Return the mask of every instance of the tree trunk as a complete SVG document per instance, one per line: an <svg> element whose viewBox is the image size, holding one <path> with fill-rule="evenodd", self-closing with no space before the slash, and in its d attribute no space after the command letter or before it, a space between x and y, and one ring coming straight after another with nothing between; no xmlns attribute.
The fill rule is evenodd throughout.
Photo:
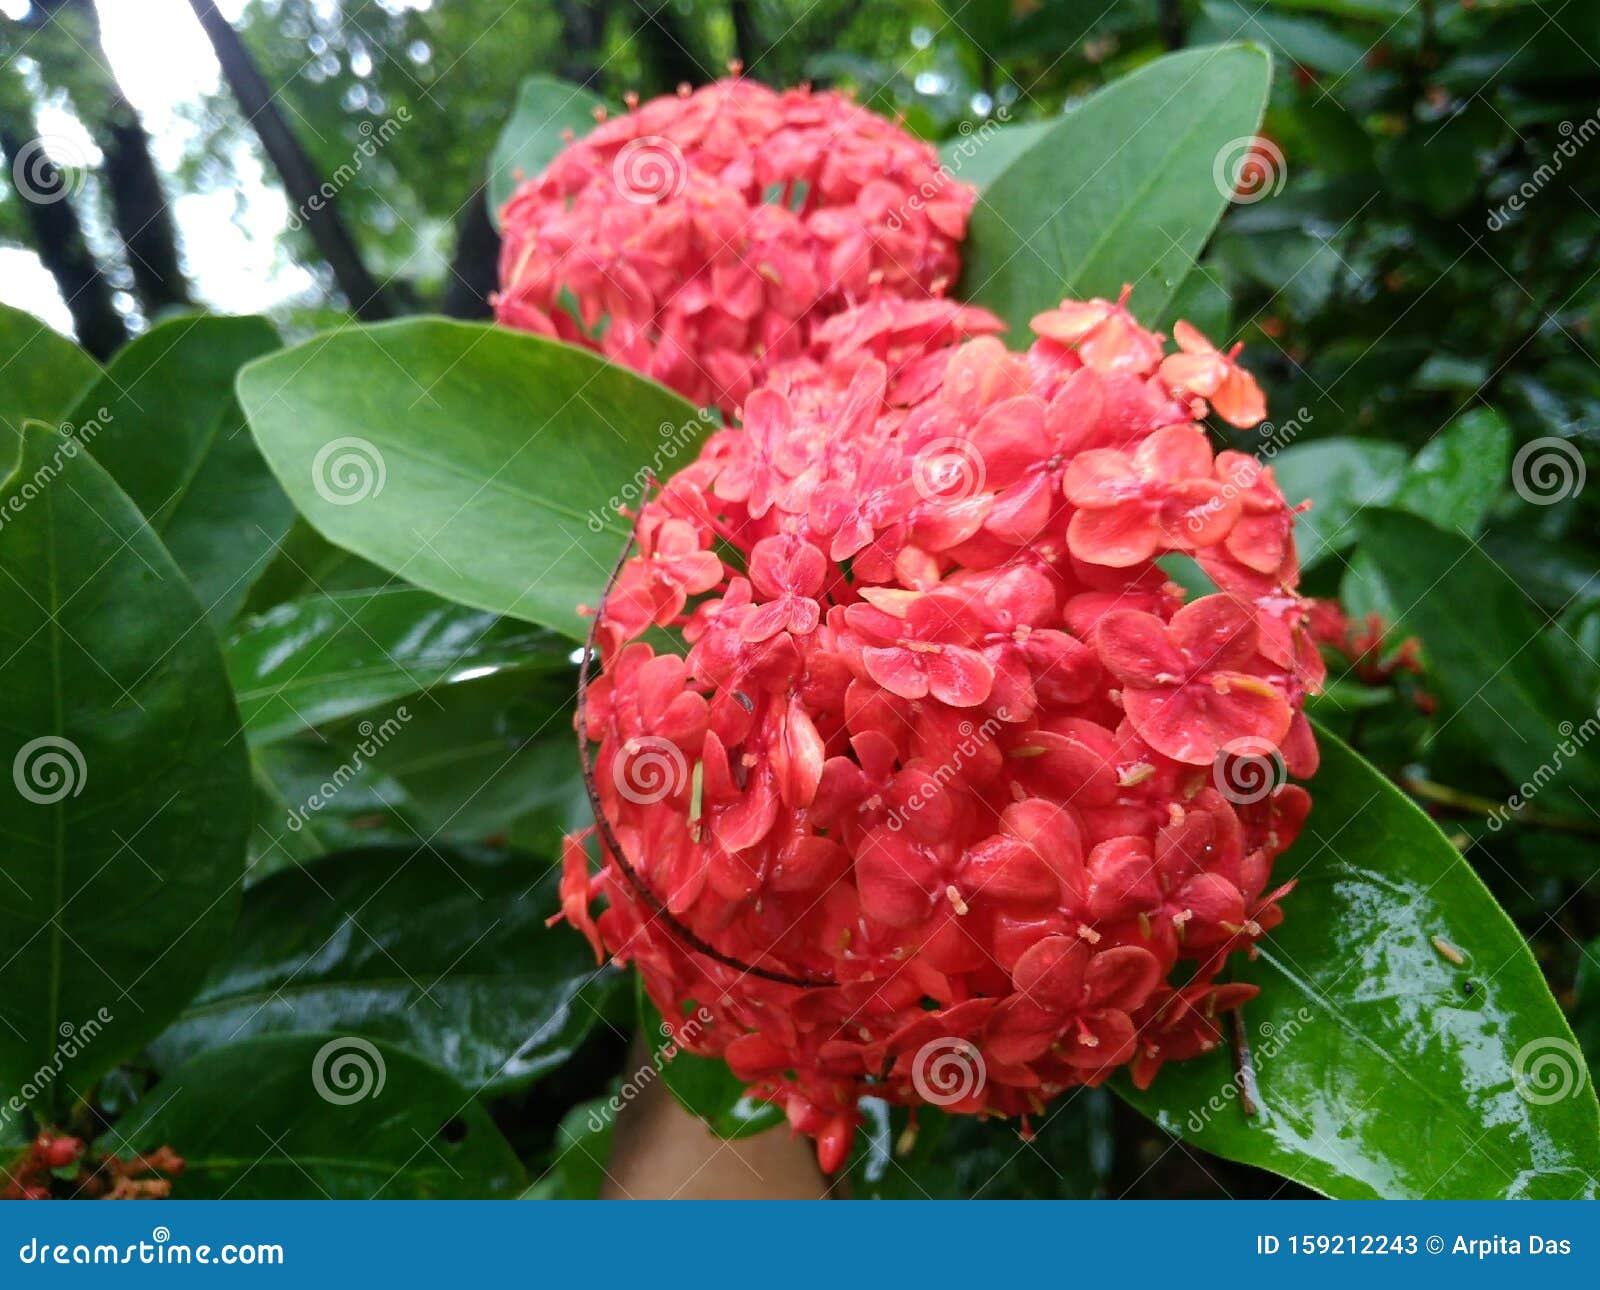
<svg viewBox="0 0 1600 1290"><path fill-rule="evenodd" d="M24 119L16 111L8 111L6 124L0 128L0 154L42 264L50 272L72 316L78 340L97 359L104 360L128 339L127 326L113 304L111 287L90 252L68 188L70 182L42 152L28 147L37 140L37 129L31 118Z"/></svg>
<svg viewBox="0 0 1600 1290"><path fill-rule="evenodd" d="M498 260L500 239L489 217L486 186L479 185L462 209L456 221L456 245L441 305L442 312L448 316L467 319L486 318L493 314L487 299L498 285Z"/></svg>
<svg viewBox="0 0 1600 1290"><path fill-rule="evenodd" d="M304 223L356 317L366 322L391 317L394 312L386 292L366 269L355 242L335 208L336 190L326 183L277 108L273 95L237 34L217 10L213 0L190 0L190 4L212 45L228 84L283 182L296 218Z"/></svg>
<svg viewBox="0 0 1600 1290"><path fill-rule="evenodd" d="M113 222L125 251L135 293L146 316L192 305L189 284L181 268L176 227L150 151L150 139L132 105L126 99L105 55L98 17L91 0L34 0L35 17L26 23L39 33L27 45L39 60L47 83L64 88L75 113L91 134L104 159L101 172L111 199Z"/></svg>
<svg viewBox="0 0 1600 1290"><path fill-rule="evenodd" d="M633 29L640 43L641 58L653 82L652 92L667 92L682 84L697 86L715 78L715 74L702 65L693 52L693 42L683 27L669 0L633 0L631 18Z"/></svg>

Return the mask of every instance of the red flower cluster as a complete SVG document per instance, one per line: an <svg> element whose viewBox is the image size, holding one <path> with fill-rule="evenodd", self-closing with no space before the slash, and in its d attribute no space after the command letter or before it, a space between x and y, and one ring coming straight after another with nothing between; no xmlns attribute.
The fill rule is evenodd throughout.
<svg viewBox="0 0 1600 1290"><path fill-rule="evenodd" d="M76 1199L165 1199L171 1194L171 1179L183 1173L187 1163L166 1145L147 1155L137 1155L124 1159L109 1154L91 1155L82 1139L41 1132L24 1150L0 1170L0 1200L47 1200L59 1195Z"/></svg>
<svg viewBox="0 0 1600 1290"><path fill-rule="evenodd" d="M600 671L582 711L602 808L597 873L579 836L565 850L562 909L603 954L634 962L668 1022L697 1013L686 1046L718 1056L816 1142L825 1170L844 1161L865 1095L977 1114L1038 1114L1052 1097L1128 1066L1142 1087L1164 1063L1217 1045L1219 1015L1254 992L1219 980L1226 962L1281 918L1270 868L1301 827L1310 799L1283 776L1312 774L1317 753L1301 704L1324 676L1297 584L1291 510L1265 467L1238 452L1213 453L1196 421L1220 395L1219 413L1245 425L1262 414L1255 381L1186 327L1174 356L1118 302L1095 300L1041 314L1025 356L986 335L940 351L929 338L980 319L850 316L834 324L845 355L785 367L743 403L743 430L723 430L641 510L632 554L598 612ZM1221 590L1188 603L1155 559L1192 556ZM681 632L688 654L662 653L642 637L660 627Z"/></svg>
<svg viewBox="0 0 1600 1290"><path fill-rule="evenodd" d="M955 277L973 191L941 169L934 149L842 95L798 89L780 93L738 77L657 99L610 120L563 151L542 174L521 186L505 208L497 317L513 327L593 345L609 357L667 384L698 404L734 410L776 363L807 353L815 325L845 307L881 296L926 299Z"/></svg>

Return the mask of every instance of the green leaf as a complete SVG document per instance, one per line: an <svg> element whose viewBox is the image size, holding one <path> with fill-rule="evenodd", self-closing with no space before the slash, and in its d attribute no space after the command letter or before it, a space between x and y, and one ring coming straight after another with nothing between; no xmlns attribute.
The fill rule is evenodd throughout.
<svg viewBox="0 0 1600 1290"><path fill-rule="evenodd" d="M597 1098L574 1107L561 1121L557 1128L551 1181L560 1181L560 1198L571 1200L599 1200L607 1174L606 1164L610 1159L616 1119L610 1098Z"/></svg>
<svg viewBox="0 0 1600 1290"><path fill-rule="evenodd" d="M1241 975L1263 992L1244 1008L1260 1110L1253 1118L1241 1111L1228 1044L1206 1058L1167 1065L1144 1094L1119 1081L1118 1091L1165 1129L1215 1154L1270 1169L1334 1197L1571 1197L1595 1195L1600 1167L1600 1113L1570 1030L1523 939L1469 865L1421 810L1348 747L1319 730L1323 762L1312 788L1316 802L1301 838L1277 864L1273 878L1298 878L1298 887L1284 902L1285 918Z"/></svg>
<svg viewBox="0 0 1600 1290"><path fill-rule="evenodd" d="M526 1185L525 1172L489 1115L450 1076L399 1048L353 1036L300 1034L256 1037L202 1054L164 1079L96 1144L96 1150L126 1155L169 1145L187 1162L174 1187L174 1196L183 1199L459 1199L516 1197Z"/></svg>
<svg viewBox="0 0 1600 1290"><path fill-rule="evenodd" d="M244 624L228 643L225 656L249 740L263 743L411 695L502 669L569 671L570 644L554 634L483 611L457 606L416 588L397 585L306 598L282 604Z"/></svg>
<svg viewBox="0 0 1600 1290"><path fill-rule="evenodd" d="M250 1036L288 1031L357 1034L398 1044L454 1074L472 1095L494 1095L529 1083L573 1055L622 977L613 969L597 969L589 945L568 928L545 925L560 910L555 874L545 860L519 854L425 844L411 847L378 847L335 854L264 880L248 890L229 948L188 1009L150 1049L158 1066L167 1070L196 1054Z"/></svg>
<svg viewBox="0 0 1600 1290"><path fill-rule="evenodd" d="M940 144L939 153L942 164L956 178L982 191L1022 155L1046 137L1057 122L1049 120L1003 124L988 120L977 124L962 122L967 131Z"/></svg>
<svg viewBox="0 0 1600 1290"><path fill-rule="evenodd" d="M355 591L398 584L385 571L330 543L300 517L296 516L278 546L277 553L258 576L239 612L243 615L261 614L289 600L344 591Z"/></svg>
<svg viewBox="0 0 1600 1290"><path fill-rule="evenodd" d="M490 158L487 184L490 213L497 229L500 224L500 212L522 179L537 177L570 141L562 136L582 137L596 126L595 111L610 108L606 101L584 87L537 73L522 81L514 110L500 134Z"/></svg>
<svg viewBox="0 0 1600 1290"><path fill-rule="evenodd" d="M985 189L974 208L964 253L963 298L997 312L1018 336L1026 336L1030 317L1068 297L1116 296L1125 282L1135 284L1131 304L1138 317L1155 320L1192 267L1231 195L1213 176L1257 132L1270 83L1270 58L1260 47L1231 45L1186 51L1162 57L1107 87L1064 118Z"/></svg>
<svg viewBox="0 0 1600 1290"><path fill-rule="evenodd" d="M294 511L256 451L234 397L233 382L240 365L280 347L275 330L261 317L180 317L158 324L116 353L103 377L80 398L73 418L99 427L88 447L147 518L191 582L215 624L227 623L288 529Z"/></svg>
<svg viewBox="0 0 1600 1290"><path fill-rule="evenodd" d="M0 797L0 946L0 1087L8 1096L44 1066L55 1072L29 1099L59 1109L161 1029L195 991L234 917L249 817L249 765L217 644L193 592L137 510L77 440L35 423L25 429L20 465L0 487L0 689L6 696L0 762L11 774Z"/></svg>
<svg viewBox="0 0 1600 1290"><path fill-rule="evenodd" d="M1369 44L1339 34L1322 21L1314 18L1285 17L1262 11L1262 5L1242 5L1238 0L1202 0L1202 18L1190 36L1197 43L1247 39L1264 44L1278 57L1296 65L1339 78L1360 68Z"/></svg>
<svg viewBox="0 0 1600 1290"><path fill-rule="evenodd" d="M82 392L101 372L91 357L32 314L0 304L0 354L4 355L0 376L0 470L9 470L16 460L24 420L29 418L54 423L61 422Z"/></svg>
<svg viewBox="0 0 1600 1290"><path fill-rule="evenodd" d="M638 992L640 1028L651 1047L651 1063L680 1104L719 1137L733 1139L748 1137L783 1123L783 1111L778 1105L752 1098L722 1059L700 1056L677 1045L668 1035L662 1016L640 985ZM696 1024L693 1004L688 1004L679 1026L684 1035L691 1035Z"/></svg>
<svg viewBox="0 0 1600 1290"><path fill-rule="evenodd" d="M693 456L709 421L666 389L581 349L505 329L428 318L334 331L249 365L239 376L239 394L265 456L301 512L327 539L445 598L548 626L582 640L588 632L577 606L596 603L627 534L616 506L636 499L645 476L664 477Z"/></svg>
<svg viewBox="0 0 1600 1290"><path fill-rule="evenodd" d="M1403 513L1373 510L1358 518L1363 553L1370 558L1398 615L1395 633L1419 635L1430 675L1458 720L1472 732L1480 748L1519 788L1520 796L1555 812L1574 811L1591 818L1600 804L1600 767L1573 742L1574 727L1592 716L1600 669L1533 605L1520 583L1473 542Z"/></svg>
<svg viewBox="0 0 1600 1290"><path fill-rule="evenodd" d="M1102 1194L1113 1160L1112 1100L1103 1089L1081 1089L1050 1104L1044 1116L1031 1121L1032 1140L1024 1140L1015 1121L948 1115L928 1106L917 1109L915 1132L908 1133L909 1114L876 1098L862 1099L863 1123L849 1166L850 1199L1090 1199Z"/></svg>
<svg viewBox="0 0 1600 1290"><path fill-rule="evenodd" d="M1363 508L1385 505L1392 497L1406 462L1405 450L1397 444L1376 440L1336 437L1288 447L1271 459L1274 474L1286 500L1293 506L1309 498L1313 507L1296 517L1295 538L1303 571L1310 569L1332 553L1353 546L1358 536L1352 521Z"/></svg>
<svg viewBox="0 0 1600 1290"><path fill-rule="evenodd" d="M1476 533L1493 503L1504 490L1510 458L1511 430L1499 413L1488 407L1478 407L1459 415L1419 450L1407 469L1393 498L1392 507L1423 517L1441 526Z"/></svg>

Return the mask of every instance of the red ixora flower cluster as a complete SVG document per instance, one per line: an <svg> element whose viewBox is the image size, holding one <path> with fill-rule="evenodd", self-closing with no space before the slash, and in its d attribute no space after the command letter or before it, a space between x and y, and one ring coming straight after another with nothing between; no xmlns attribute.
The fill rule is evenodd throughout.
<svg viewBox="0 0 1600 1290"><path fill-rule="evenodd" d="M1125 1065L1143 1087L1165 1061L1193 1056L1220 1042L1218 1016L1255 992L1224 978L1225 965L1281 919L1271 865L1299 832L1310 799L1284 775L1310 776L1318 756L1301 704L1324 678L1300 594L1290 508L1267 469L1239 452L1214 453L1197 421L1210 410L1245 427L1264 413L1255 380L1185 326L1173 355L1118 302L1094 299L1040 314L1026 355L985 334L941 350L929 329L857 312L835 322L837 350L782 369L743 403L741 429L722 430L640 510L633 553L598 610L599 669L581 713L602 808L596 872L585 835L568 839L562 911L597 950L634 963L669 1024L694 1014L679 1042L724 1059L757 1094L780 1102L831 1172L845 1160L864 1095L962 1113L1028 1116L1071 1087L1097 1084ZM1220 590L1190 601L1155 561L1173 553L1193 558ZM644 637L662 627L682 634L687 655L660 651Z"/></svg>
<svg viewBox="0 0 1600 1290"><path fill-rule="evenodd" d="M608 120L563 151L541 175L522 184L504 210L497 318L510 326L595 346L608 356L677 390L692 401L732 412L777 363L807 353L815 325L847 306L883 296L925 300L955 277L974 190L943 171L933 148L837 92L779 91L736 77L657 99Z"/></svg>

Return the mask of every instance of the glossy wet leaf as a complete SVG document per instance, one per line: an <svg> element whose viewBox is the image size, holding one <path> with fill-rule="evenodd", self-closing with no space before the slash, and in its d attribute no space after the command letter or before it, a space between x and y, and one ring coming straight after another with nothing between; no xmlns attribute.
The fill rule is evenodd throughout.
<svg viewBox="0 0 1600 1290"><path fill-rule="evenodd" d="M1600 668L1529 599L1518 578L1465 537L1399 512L1372 511L1359 518L1363 552L1371 561L1398 616L1396 633L1415 633L1422 642L1428 677L1487 756L1541 809L1592 817L1600 799L1600 765L1572 740L1576 729L1593 714Z"/></svg>
<svg viewBox="0 0 1600 1290"><path fill-rule="evenodd" d="M591 131L596 123L595 111L608 108L607 102L583 86L536 73L521 83L514 111L500 133L489 161L488 194L491 217L498 228L502 208L522 180L537 177L570 141Z"/></svg>
<svg viewBox="0 0 1600 1290"><path fill-rule="evenodd" d="M80 423L94 418L100 426L89 446L94 455L142 511L192 583L212 619L221 625L231 618L289 526L294 511L254 445L234 396L233 381L240 366L279 347L278 335L265 319L185 316L159 323L117 352L100 380L83 395L71 416Z"/></svg>
<svg viewBox="0 0 1600 1290"><path fill-rule="evenodd" d="M848 1168L850 1199L1088 1199L1102 1195L1115 1158L1111 1099L1103 1089L1082 1089L1051 1104L1044 1116L1031 1118L1032 1141L1022 1139L1017 1121L948 1115L932 1107L918 1108L915 1131L908 1132L909 1114L874 1097L862 1103L863 1120Z"/></svg>
<svg viewBox="0 0 1600 1290"><path fill-rule="evenodd" d="M447 599L548 626L582 640L588 628L577 606L596 603L628 531L616 508L636 498L644 476L664 477L692 458L707 425L688 404L662 387L583 350L505 329L428 318L330 332L248 366L239 378L239 393L265 456L301 512L329 540Z"/></svg>
<svg viewBox="0 0 1600 1290"><path fill-rule="evenodd" d="M199 984L235 913L249 814L249 765L218 648L194 593L144 519L80 444L36 423L25 430L21 461L0 492L0 688L7 698L0 736L0 834L0 1087L8 1096L42 1067L61 1065L32 1097L57 1108L86 1092L98 1075L132 1054L177 1012Z"/></svg>
<svg viewBox="0 0 1600 1290"><path fill-rule="evenodd" d="M94 360L74 343L27 312L0 303L0 390L0 471L8 471L15 462L23 420L31 418L58 425L83 391L101 372Z"/></svg>
<svg viewBox="0 0 1600 1290"><path fill-rule="evenodd" d="M1392 502L1393 507L1422 517L1448 529L1476 533L1496 498L1504 491L1510 459L1511 432L1503 417L1492 408L1476 407L1454 419L1420 449L1404 472Z"/></svg>
<svg viewBox="0 0 1600 1290"><path fill-rule="evenodd" d="M1145 1094L1120 1081L1118 1091L1169 1131L1218 1155L1270 1169L1335 1197L1587 1197L1600 1186L1600 1113L1571 1033L1525 942L1465 860L1416 806L1355 753L1323 732L1323 765L1311 788L1316 802L1303 835L1275 867L1274 879L1298 878L1298 888L1284 901L1285 921L1264 940L1259 960L1240 974L1263 990L1245 1011L1260 1110L1253 1118L1241 1111L1228 1045L1205 1058L1165 1066Z"/></svg>
<svg viewBox="0 0 1600 1290"><path fill-rule="evenodd" d="M460 1199L515 1197L526 1185L525 1172L491 1118L452 1077L401 1048L348 1035L294 1034L248 1039L203 1053L167 1076L97 1144L97 1149L123 1154L169 1145L187 1162L172 1194L179 1199Z"/></svg>
<svg viewBox="0 0 1600 1290"><path fill-rule="evenodd" d="M1303 570L1312 568L1329 555L1353 545L1358 537L1352 520L1364 507L1385 505L1393 495L1406 464L1406 451L1398 444L1359 438L1334 437L1302 444L1292 444L1272 458L1273 472L1286 500L1293 506L1310 499L1312 507L1296 517L1295 538Z"/></svg>
<svg viewBox="0 0 1600 1290"><path fill-rule="evenodd" d="M1026 337L1030 317L1068 297L1116 296L1125 282L1135 285L1131 306L1140 317L1158 317L1198 256L1227 203L1229 188L1213 179L1216 159L1255 134L1265 105L1270 77L1270 57L1259 47L1234 45L1186 51L1159 58L1102 90L1067 115L985 189L973 211L964 254L962 297L999 313L1015 335Z"/></svg>
<svg viewBox="0 0 1600 1290"><path fill-rule="evenodd" d="M641 987L638 991L640 1030L651 1047L650 1065L685 1109L700 1119L718 1136L736 1140L780 1125L785 1118L779 1106L752 1098L722 1059L700 1056L677 1045L667 1035L662 1016ZM692 1028L694 1024L692 1008L679 1025Z"/></svg>
<svg viewBox="0 0 1600 1290"><path fill-rule="evenodd" d="M589 945L567 927L545 925L559 910L555 875L546 860L519 854L430 844L343 852L273 876L248 890L228 948L189 1007L151 1049L157 1063L167 1070L199 1052L257 1034L319 1030L393 1041L452 1073L473 1095L489 1095L527 1084L573 1055L622 978L615 969L597 969Z"/></svg>
<svg viewBox="0 0 1600 1290"><path fill-rule="evenodd" d="M571 644L555 634L487 612L459 606L415 588L398 585L309 597L285 603L241 625L226 646L226 658L248 736L253 743L264 742L442 686L505 669L568 670Z"/></svg>

